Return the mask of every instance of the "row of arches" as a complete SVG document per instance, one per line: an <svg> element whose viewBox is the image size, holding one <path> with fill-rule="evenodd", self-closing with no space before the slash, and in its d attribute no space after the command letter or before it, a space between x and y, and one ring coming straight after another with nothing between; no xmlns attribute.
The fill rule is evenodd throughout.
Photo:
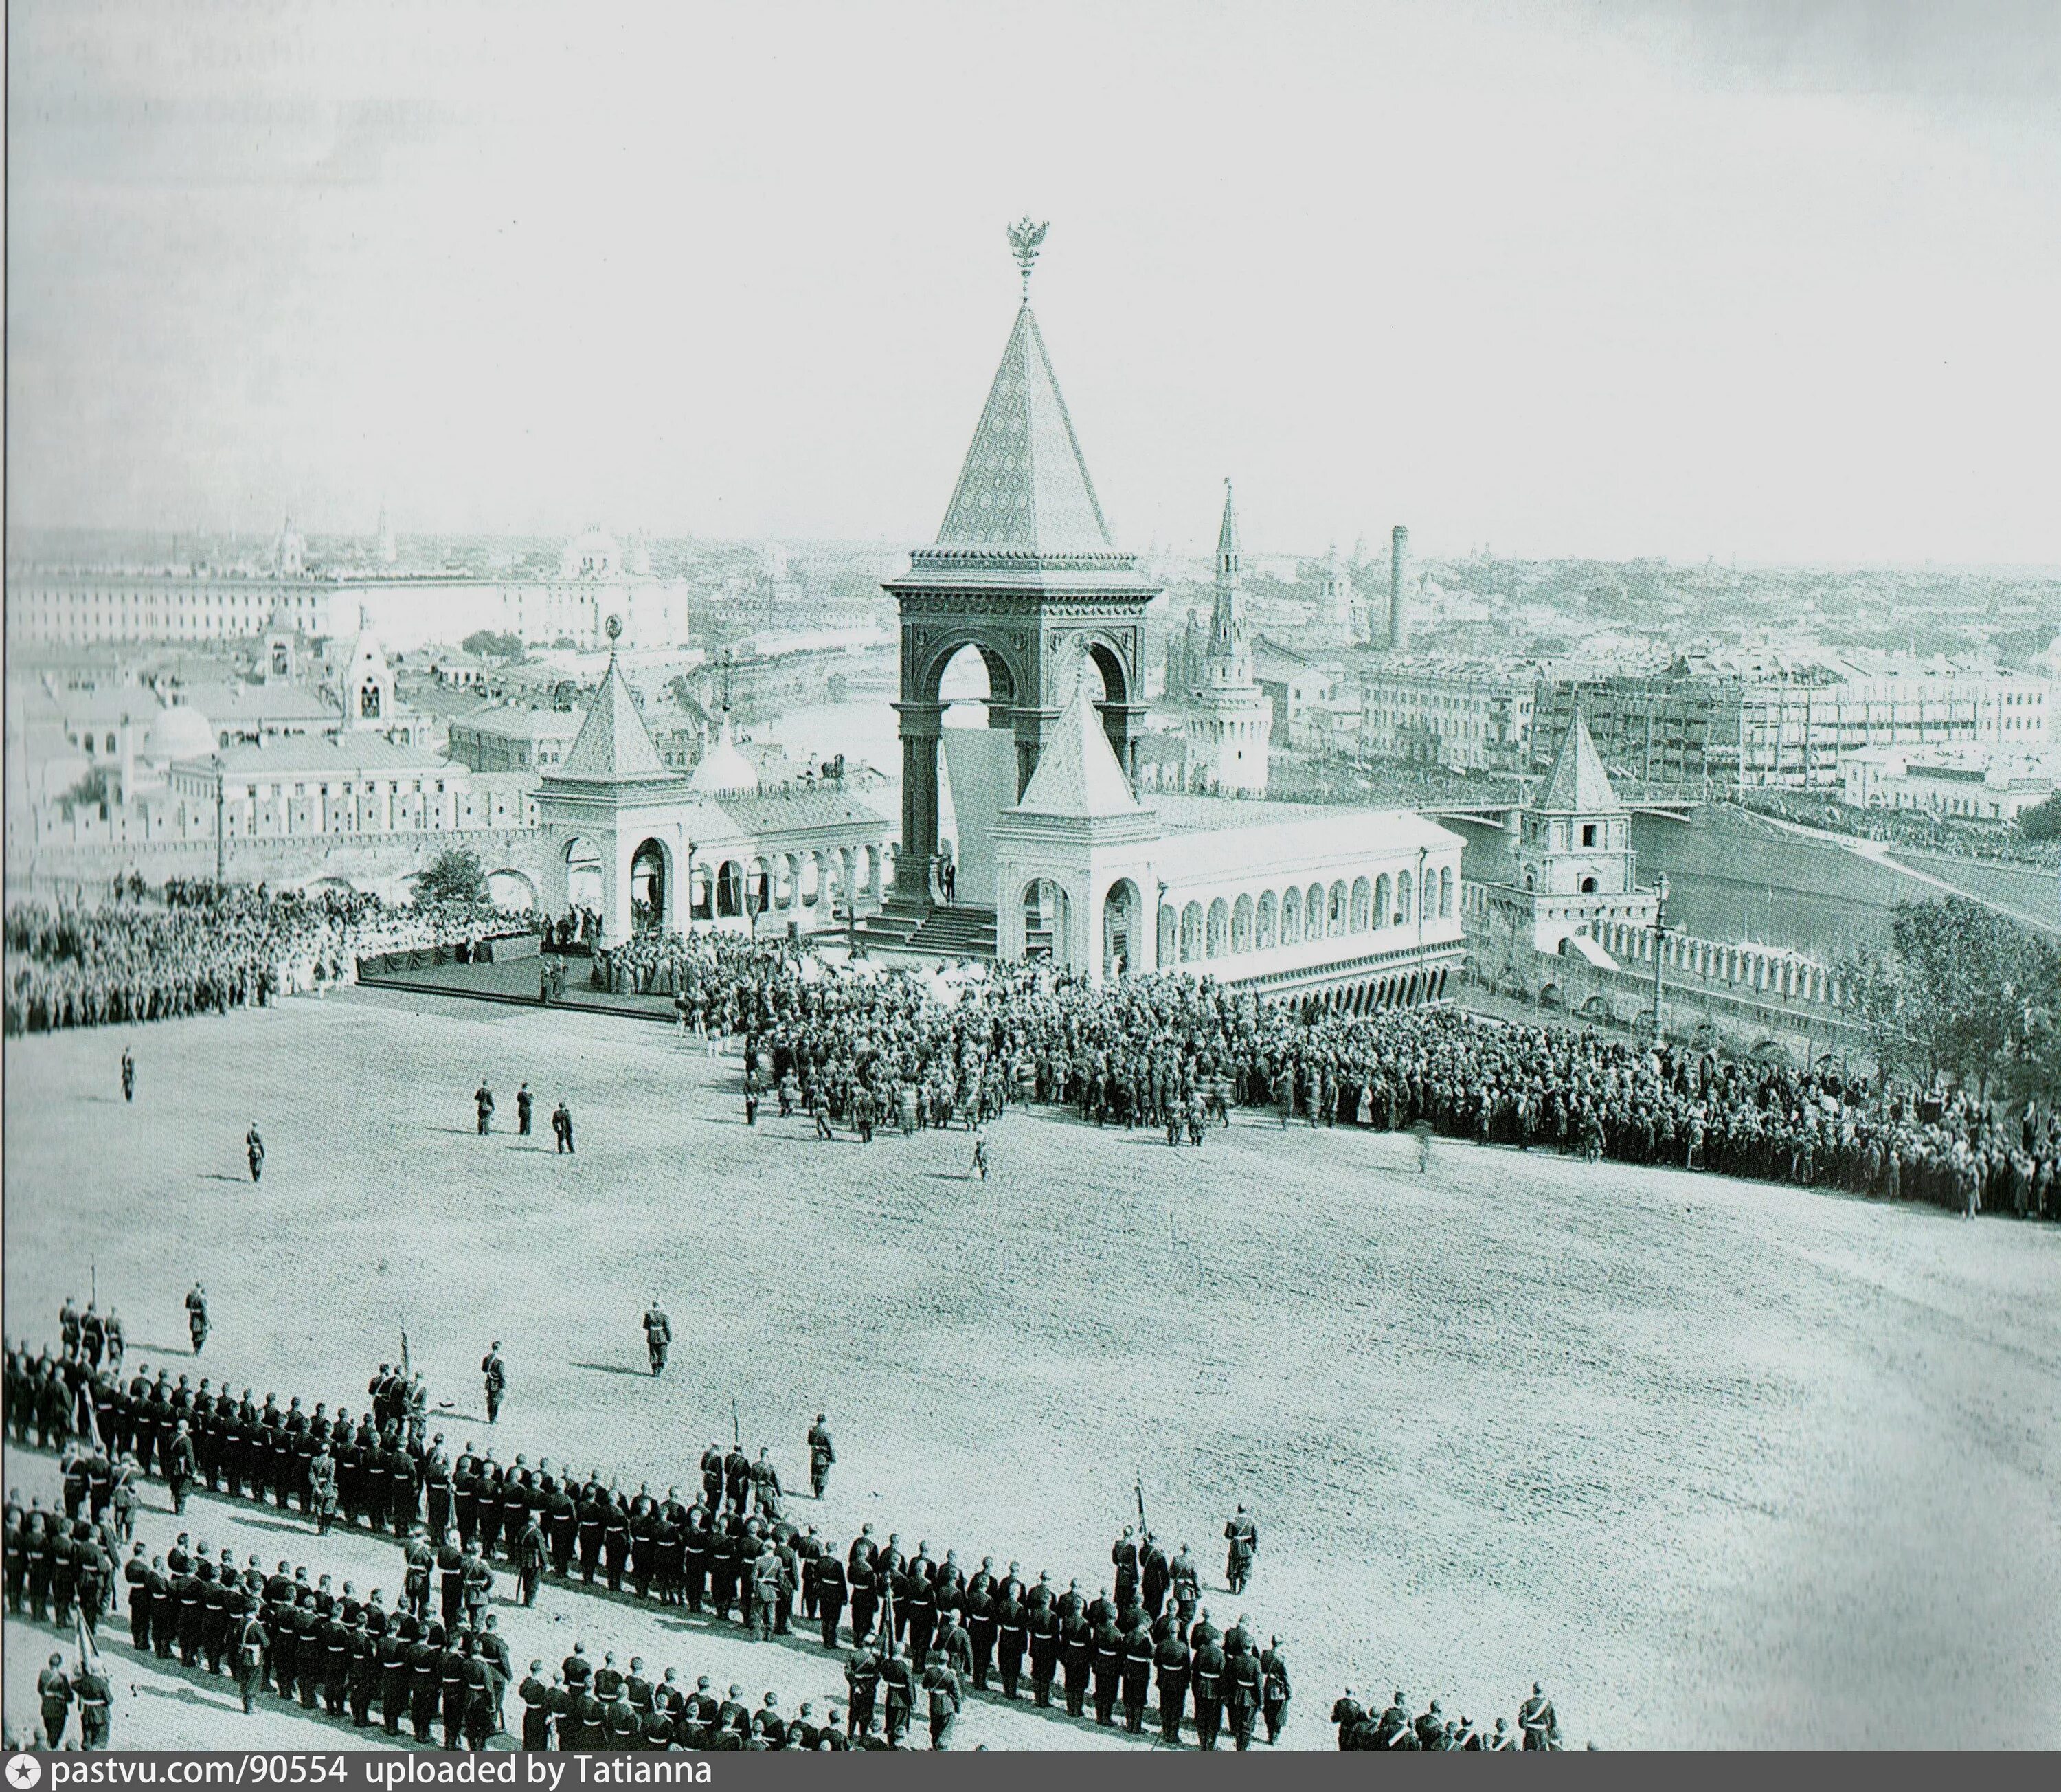
<svg viewBox="0 0 2061 1792"><path fill-rule="evenodd" d="M1351 1016L1414 1006L1444 998L1451 968L1441 966L1391 973L1337 985L1305 996L1279 998L1300 1005L1305 1015Z"/></svg>
<svg viewBox="0 0 2061 1792"><path fill-rule="evenodd" d="M1159 918L1159 962L1165 966L1303 944L1306 940L1385 930L1415 922L1418 894L1411 872L1405 870L1391 879L1389 874L1291 888L1278 894L1271 889L1227 900L1219 896L1207 907L1193 900L1177 911L1171 904L1161 904ZM1451 918L1457 880L1451 866L1424 873L1423 920Z"/></svg>
<svg viewBox="0 0 2061 1792"><path fill-rule="evenodd" d="M877 898L892 875L893 847L884 844L733 856L712 861L690 859L685 916L679 912L673 852L668 842L648 836L632 851L630 865L630 924L637 932L678 927L684 919L706 920L798 916L826 905ZM574 836L563 848L568 905L601 910L605 907L602 860L598 847L585 836Z"/></svg>

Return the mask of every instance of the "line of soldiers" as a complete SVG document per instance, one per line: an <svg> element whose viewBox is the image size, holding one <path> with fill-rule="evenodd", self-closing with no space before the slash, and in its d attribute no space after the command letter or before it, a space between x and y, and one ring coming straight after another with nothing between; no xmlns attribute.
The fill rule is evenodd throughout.
<svg viewBox="0 0 2061 1792"><path fill-rule="evenodd" d="M118 1313L112 1305L104 1316L98 1310L97 1300L90 1300L82 1314L74 1297L67 1297L59 1313L61 1354L67 1360L83 1360L90 1370L98 1370L104 1356L111 1369L118 1369L126 1352L126 1333Z"/></svg>
<svg viewBox="0 0 2061 1792"><path fill-rule="evenodd" d="M701 1457L702 1495L690 1504L672 1487L662 1497L518 1456L507 1465L468 1442L453 1459L441 1433L418 1445L402 1431L415 1381L385 1365L369 1388L384 1428L326 1411L214 1395L210 1419L202 1390L150 1389L141 1416L105 1376L79 1383L97 1411L104 1395L118 1462L133 1437L154 1447L169 1416L174 1430L155 1456L179 1509L196 1477L237 1494L243 1457L266 1472L250 1485L285 1509L290 1496L320 1528L360 1519L407 1539L410 1594L434 1571L463 1574L468 1558L510 1563L521 1602L534 1606L546 1574L709 1615L768 1638L792 1633L797 1614L834 1651L846 1631L854 1648L899 1656L915 1686L938 1659L985 1691L995 1674L1004 1698L1019 1698L1027 1659L1033 1701L1047 1707L1060 1681L1072 1716L1083 1716L1092 1684L1105 1722L1121 1694L1128 1727L1143 1727L1141 1669L1195 1699L1195 1727L1203 1747L1214 1747L1227 1715L1243 1746L1271 1708L1270 1740L1288 1709L1287 1660L1275 1644L1273 1694L1260 1648L1186 1662L1168 1643L1201 1656L1200 1573L1190 1549L1171 1556L1150 1535L1127 1529L1111 1553L1112 1579L1091 1603L1074 1582L1062 1595L1047 1575L1027 1586L1015 1565L998 1577L990 1558L970 1575L950 1549L939 1561L922 1542L912 1557L894 1533L881 1545L869 1523L847 1549L786 1517L783 1488L769 1453L710 1444ZM1259 1541L1256 1525L1242 1506L1226 1528L1231 1574L1243 1585ZM821 1493L836 1454L824 1414L809 1431L812 1481ZM66 1375L65 1364L8 1353L10 1414L18 1377ZM1177 1740L1181 1718L1162 1698L1163 1719Z"/></svg>
<svg viewBox="0 0 2061 1792"><path fill-rule="evenodd" d="M1399 1688L1387 1707L1369 1710L1348 1686L1331 1709L1331 1722L1337 1726L1339 1749L1343 1751L1455 1751L1484 1752L1559 1750L1564 1746L1555 1709L1536 1682L1520 1707L1515 1731L1507 1718L1498 1717L1492 1730L1478 1726L1470 1717L1448 1717L1439 1698L1432 1698L1426 1710L1412 1717L1408 1695Z"/></svg>
<svg viewBox="0 0 2061 1792"><path fill-rule="evenodd" d="M38 1678L37 1693L42 1728L40 1741L27 1745L52 1751L62 1747L74 1702L80 1706L81 1752L103 1751L108 1747L110 1729L111 1690L106 1675L94 1659L82 1655L70 1672L66 1671L62 1654L53 1653ZM16 1745L10 1735L10 1750Z"/></svg>

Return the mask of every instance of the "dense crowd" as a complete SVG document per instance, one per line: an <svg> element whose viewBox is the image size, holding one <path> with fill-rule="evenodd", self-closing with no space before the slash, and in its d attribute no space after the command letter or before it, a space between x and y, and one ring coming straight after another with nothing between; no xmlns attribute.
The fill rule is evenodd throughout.
<svg viewBox="0 0 2061 1792"><path fill-rule="evenodd" d="M10 1035L74 1027L129 1024L266 1004L279 996L354 980L357 958L393 951L463 943L524 924L522 918L486 913L463 904L393 906L364 892L298 892L194 880L167 882L162 905L122 900L90 908L22 904L6 916L5 1029Z"/></svg>
<svg viewBox="0 0 2061 1792"><path fill-rule="evenodd" d="M1739 800L1750 811L1830 832L1953 856L2049 868L2061 868L2061 840L2034 840L2011 824L1983 824L1939 818L1920 810L1855 808L1829 796L1801 792L1758 791L1745 792Z"/></svg>
<svg viewBox="0 0 2061 1792"><path fill-rule="evenodd" d="M1478 1724L1467 1714L1448 1715L1442 1699L1433 1698L1425 1710L1412 1715L1407 1694L1398 1688L1387 1707L1363 1706L1349 1686L1331 1709L1331 1720L1336 1726L1340 1751L1454 1751L1485 1752L1559 1750L1565 1746L1557 1714L1539 1683L1534 1682L1530 1696L1520 1703L1514 1730L1507 1717L1498 1717L1492 1728Z"/></svg>
<svg viewBox="0 0 2061 1792"><path fill-rule="evenodd" d="M1881 1089L1837 1069L1731 1060L1672 1044L1647 1049L1585 1030L1516 1025L1442 1007L1347 1017L1262 1004L1250 993L1180 976L1144 976L1097 987L1037 968L999 968L949 988L913 975L827 967L785 943L755 946L727 936L626 945L621 964L673 984L701 1030L743 1035L746 1079L778 1090L782 1103L870 1134L875 1117L919 1125L983 1121L1009 1102L1070 1103L1099 1124L1166 1128L1170 1141L1201 1140L1203 1124L1238 1106L1267 1106L1288 1122L1430 1131L1475 1141L1686 1168L2022 1217L2061 1218L2061 1115L2039 1103L2007 1113L1963 1091L1927 1096Z"/></svg>
<svg viewBox="0 0 2061 1792"><path fill-rule="evenodd" d="M738 1626L766 1641L806 1627L828 1651L844 1648L852 1741L870 1734L878 1698L890 1735L927 1699L934 1736L973 1690L994 1692L1141 1734L1151 1702L1163 1742L1180 1742L1184 1720L1203 1749L1279 1737L1292 1698L1287 1660L1278 1635L1264 1642L1245 1615L1225 1630L1202 1602L1203 1574L1187 1546L1171 1553L1147 1529L1125 1526L1095 1593L970 1557L863 1526L846 1545L794 1519L770 1453L710 1444L698 1461L699 1491L625 1489L618 1478L519 1456L506 1465L469 1443L454 1455L420 1422L419 1380L386 1364L370 1380L362 1414L267 1396L139 1365L126 1380L66 1309L58 1351L8 1346L4 1371L4 1422L16 1443L60 1452L65 1513L8 1516L8 1599L42 1618L62 1590L110 1590L102 1549L127 1543L143 1481L162 1479L180 1515L197 1491L297 1509L318 1531L359 1525L398 1541L406 1553L400 1609L414 1618L418 1650L437 1623L441 1661L480 1629L498 1564L526 1607L546 1582L594 1586ZM174 1636L190 1661L213 1653L210 1594L175 1586ZM1242 1508L1226 1522L1227 1586L1242 1594L1259 1552L1258 1525ZM835 1452L822 1429L809 1436L818 1497ZM469 1693L458 1707L438 1706L462 1730L474 1708Z"/></svg>

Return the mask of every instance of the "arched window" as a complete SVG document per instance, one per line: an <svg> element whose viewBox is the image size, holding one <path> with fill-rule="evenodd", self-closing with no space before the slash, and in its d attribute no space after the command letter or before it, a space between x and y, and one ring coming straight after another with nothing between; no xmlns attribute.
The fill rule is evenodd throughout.
<svg viewBox="0 0 2061 1792"><path fill-rule="evenodd" d="M1405 871L1399 873L1397 883L1397 919L1399 923L1406 924L1412 920L1414 890L1413 877L1411 872Z"/></svg>
<svg viewBox="0 0 2061 1792"><path fill-rule="evenodd" d="M1186 905L1182 913L1179 949L1179 958L1182 962L1191 962L1202 957L1203 945L1203 913L1199 903L1192 901Z"/></svg>
<svg viewBox="0 0 2061 1792"><path fill-rule="evenodd" d="M1255 919L1255 949L1265 950L1272 948L1277 941L1279 906L1274 892L1271 890L1263 892L1257 906Z"/></svg>
<svg viewBox="0 0 2061 1792"><path fill-rule="evenodd" d="M1378 928L1383 928L1390 924L1391 893L1391 880L1387 874L1382 874L1375 882L1374 900L1374 925Z"/></svg>
<svg viewBox="0 0 2061 1792"><path fill-rule="evenodd" d="M1225 955L1229 945L1229 908L1222 898L1214 900L1208 912L1205 942L1206 956L1212 958Z"/></svg>
<svg viewBox="0 0 2061 1792"><path fill-rule="evenodd" d="M1304 930L1306 940L1315 940L1324 937L1326 925L1326 894L1323 884L1313 883L1306 891L1304 897Z"/></svg>
<svg viewBox="0 0 2061 1792"><path fill-rule="evenodd" d="M1302 936L1302 895L1299 889L1291 888L1283 893L1280 907L1279 937L1282 945L1299 944Z"/></svg>
<svg viewBox="0 0 2061 1792"><path fill-rule="evenodd" d="M1363 876L1354 881L1351 894L1350 930L1355 932L1367 932L1371 924L1372 907L1372 888L1368 880Z"/></svg>
<svg viewBox="0 0 2061 1792"><path fill-rule="evenodd" d="M1240 895L1232 909L1231 924L1231 950L1235 954L1251 952L1254 944L1254 904L1251 895Z"/></svg>
<svg viewBox="0 0 2061 1792"><path fill-rule="evenodd" d="M1441 868L1439 876L1439 918L1448 918L1451 916L1454 888L1454 874L1451 867Z"/></svg>
<svg viewBox="0 0 2061 1792"><path fill-rule="evenodd" d="M1179 916L1171 905L1163 904L1159 909L1157 964L1163 968L1177 961L1179 954Z"/></svg>

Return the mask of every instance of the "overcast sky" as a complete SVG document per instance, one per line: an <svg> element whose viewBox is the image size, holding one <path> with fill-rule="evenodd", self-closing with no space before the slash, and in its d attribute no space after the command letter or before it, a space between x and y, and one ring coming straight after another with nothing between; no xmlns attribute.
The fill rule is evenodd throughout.
<svg viewBox="0 0 2061 1792"><path fill-rule="evenodd" d="M1017 303L1004 224L1025 210L1052 222L1032 296L1107 511L1124 545L1203 546L1232 475L1251 548L1318 550L1408 522L1420 551L1827 560L2061 561L2061 6L1556 0L1032 5L485 6L13 0L9 10L9 512L14 523L138 527L370 531L383 494L402 531L567 531L589 519L658 534L927 538L934 533Z"/></svg>

